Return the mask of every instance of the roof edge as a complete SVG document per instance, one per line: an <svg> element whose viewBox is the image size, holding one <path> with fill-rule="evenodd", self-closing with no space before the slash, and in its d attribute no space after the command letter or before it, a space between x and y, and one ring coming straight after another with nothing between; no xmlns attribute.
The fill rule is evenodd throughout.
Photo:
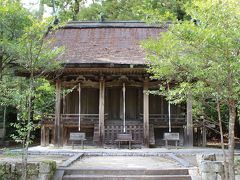
<svg viewBox="0 0 240 180"><path fill-rule="evenodd" d="M64 26L61 28L68 29L73 29L90 28L167 28L172 23L167 21L161 24L147 24L146 22L140 21L136 21L132 20L130 21L102 21L104 22L96 21L71 21L69 22Z"/></svg>
<svg viewBox="0 0 240 180"><path fill-rule="evenodd" d="M106 63L62 63L62 66L66 68L146 68L147 66L147 64L122 64Z"/></svg>

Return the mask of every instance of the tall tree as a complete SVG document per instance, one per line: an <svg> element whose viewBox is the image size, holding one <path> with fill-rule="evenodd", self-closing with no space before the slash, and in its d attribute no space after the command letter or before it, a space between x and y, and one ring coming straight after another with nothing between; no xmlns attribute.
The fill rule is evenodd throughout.
<svg viewBox="0 0 240 180"><path fill-rule="evenodd" d="M19 42L19 39L23 33L24 29L29 26L31 25L30 14L26 9L22 7L20 3L12 1L4 0L0 0L0 53L0 77L1 79L4 74L4 69L8 67L11 63L16 60L16 51L14 51Z"/></svg>
<svg viewBox="0 0 240 180"><path fill-rule="evenodd" d="M30 14L26 9L22 7L20 3L16 1L0 0L0 89L0 111L4 113L2 114L3 120L3 140L5 135L6 129L6 121L7 117L6 115L7 107L13 105L15 101L13 97L14 93L14 84L15 79L12 78L13 76L12 64L16 61L17 57L17 52L16 50L20 42L20 38L22 35L24 30L27 26L31 25Z"/></svg>
<svg viewBox="0 0 240 180"><path fill-rule="evenodd" d="M149 71L153 74L153 78L161 79L170 82L176 82L175 87L175 97L178 98L191 92L197 96L210 89L210 93L209 98L214 97L218 100L227 104L229 113L228 136L229 140L228 145L228 159L229 179L234 179L234 126L236 118L236 109L240 94L239 81L240 83L240 40L239 42L240 32L239 30L240 26L240 8L239 3L233 0L226 1L219 1L205 0L207 1L194 0L192 5L187 8L187 13L195 20L191 21L186 21L172 25L167 33L163 34L159 40L153 40L143 45L148 50L149 64Z"/></svg>
<svg viewBox="0 0 240 180"><path fill-rule="evenodd" d="M182 20L187 17L184 8L184 4L191 2L188 0L145 0L141 1L137 0L98 0L94 1L90 4L85 3L88 1L80 0L40 0L44 3L56 10L56 13L61 21L72 20L100 20L102 15L106 20L151 20L151 22L158 22L161 20L175 20L177 19Z"/></svg>
<svg viewBox="0 0 240 180"><path fill-rule="evenodd" d="M42 4L46 4L47 5L53 9L53 15L58 17L62 22L72 20L78 20L77 17L80 11L80 8L85 4L85 0L42 0Z"/></svg>
<svg viewBox="0 0 240 180"><path fill-rule="evenodd" d="M158 22L161 20L173 20L177 19L182 20L187 16L184 9L184 4L190 0L187 0L145 0L141 1L137 0L105 0L101 1L97 1L91 4L87 7L80 7L79 17L78 15L79 20L98 20L100 13L104 15L105 19L110 20L142 20L146 21L147 20L153 22Z"/></svg>
<svg viewBox="0 0 240 180"><path fill-rule="evenodd" d="M189 17L186 14L184 5L188 3L191 3L191 0L143 0L143 1L139 3L134 6L134 10L135 14L143 20L148 21L151 23L158 23L164 21L168 21L183 20Z"/></svg>
<svg viewBox="0 0 240 180"><path fill-rule="evenodd" d="M23 170L22 179L26 180L27 176L27 165L28 153L27 153L29 145L31 142L31 135L32 131L36 128L33 121L35 117L34 100L37 96L37 92L39 85L40 85L38 79L46 76L50 73L60 68L60 65L56 59L58 55L62 50L61 48L50 49L51 45L51 39L46 37L46 32L48 32L49 22L40 22L36 20L32 19L32 25L25 29L24 33L21 38L18 48L18 57L16 61L16 66L17 70L20 74L24 73L27 78L23 83L19 82L20 83L20 87L17 92L18 92L18 122L13 125L17 130L17 135L12 136L16 141L21 143L23 148Z"/></svg>

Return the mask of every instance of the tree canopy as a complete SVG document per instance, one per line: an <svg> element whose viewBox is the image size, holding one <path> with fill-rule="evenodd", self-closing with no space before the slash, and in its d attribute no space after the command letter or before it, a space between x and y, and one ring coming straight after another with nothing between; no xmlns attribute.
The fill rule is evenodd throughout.
<svg viewBox="0 0 240 180"><path fill-rule="evenodd" d="M208 0L204 1L195 0L187 7L186 11L193 20L176 23L171 25L168 32L164 33L159 40L152 40L142 44L148 53L149 63L149 72L153 74L152 78L160 79L166 82L175 82L171 95L177 100L182 100L190 93L197 98L202 97L207 103L211 99L215 101L217 100L227 104L229 113L229 156L229 173L233 176L234 172L233 160L234 142L234 125L236 118L236 110L240 95L240 90L239 86L240 78L240 40L239 42L240 32L239 30L240 26L240 7L237 1L232 0L225 2Z"/></svg>
<svg viewBox="0 0 240 180"><path fill-rule="evenodd" d="M100 20L102 15L106 20L146 20L154 22L159 22L163 20L182 20L186 18L186 15L184 5L187 2L191 2L188 0L146 0L141 1L137 0L96 0L89 4L88 4L83 0L54 0L56 1L48 0L41 0L41 4L46 4L51 7L52 7L55 14L61 21L72 20ZM42 12L44 8L40 8ZM41 15L43 13L38 13Z"/></svg>

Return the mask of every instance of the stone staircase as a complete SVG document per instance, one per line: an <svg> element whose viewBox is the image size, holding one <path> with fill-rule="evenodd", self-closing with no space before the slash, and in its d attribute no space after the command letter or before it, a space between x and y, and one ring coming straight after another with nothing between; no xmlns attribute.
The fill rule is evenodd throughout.
<svg viewBox="0 0 240 180"><path fill-rule="evenodd" d="M82 180L80 179L89 180L149 180L191 180L191 176L189 174L188 169L181 169L183 168L175 169L90 169L66 168L64 171L63 180Z"/></svg>

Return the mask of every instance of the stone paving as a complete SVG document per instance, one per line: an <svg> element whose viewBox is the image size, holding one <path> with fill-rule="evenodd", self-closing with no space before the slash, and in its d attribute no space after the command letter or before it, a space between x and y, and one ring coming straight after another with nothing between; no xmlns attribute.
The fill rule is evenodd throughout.
<svg viewBox="0 0 240 180"><path fill-rule="evenodd" d="M123 169L133 169L131 168L138 169L167 169L172 168L170 169L176 168L180 168L181 166L175 161L171 159L167 156L163 157L157 156L158 157L150 156L145 157L141 156L112 156L108 157L104 156L86 156L79 160L74 162L70 167L73 168L100 168Z"/></svg>
<svg viewBox="0 0 240 180"><path fill-rule="evenodd" d="M146 148L130 149L132 150L127 149L123 149L111 148L107 147L103 148L92 146L85 146L85 149L81 149L81 146L75 146L75 150L70 146L66 146L57 148L52 145L46 147L36 146L29 148L29 154L34 155L62 155L73 156L79 154L83 154L86 156L100 156L95 160L103 158L102 156L111 156L117 158L116 156L129 156L131 157L124 157L129 159L134 158L130 156L138 157L141 162L140 157L146 156L150 163L151 156L156 156L152 159L159 159L163 158L167 155L170 156L172 162L173 159L173 163L171 163L173 166L177 164L183 167L188 167L190 174L194 180L198 180L199 176L197 173L197 169L195 161L195 155L200 154L209 154L213 153L220 157L222 156L222 150L215 148L209 148L193 147L189 148L185 147L174 148ZM236 149L235 154L240 156L240 151ZM11 151L22 151L19 149L14 149ZM240 176L236 176L237 180ZM109 158L105 158L106 160ZM121 167L121 162L120 165Z"/></svg>
<svg viewBox="0 0 240 180"><path fill-rule="evenodd" d="M196 158L195 158L197 154L209 154L214 153L221 158L223 150L214 148L204 148L194 147L190 148L182 147L177 149L175 148L149 148L125 149L102 148L90 146L85 146L85 149L81 149L81 146L76 146L73 150L71 146L58 147L50 146L46 147L36 146L29 148L29 155L58 155L77 156L77 154L84 154L85 157L91 157L83 160L73 162L73 165L82 166L86 166L87 164L92 165L96 163L102 166L106 165L106 167L109 165L114 167L114 165L109 162L115 162L115 166L124 167L134 167L140 167L148 164L149 167L155 166L157 168L159 165L159 168L163 167L183 167L188 168L193 180L199 179L197 172L196 162ZM235 153L239 156L240 152L238 149ZM160 164L157 162L164 162L162 166L160 167ZM19 149L15 149L11 151L20 151ZM90 159L94 157L94 161ZM109 157L103 157L107 155ZM89 163L93 161L93 164ZM108 160L113 159L110 161Z"/></svg>
<svg viewBox="0 0 240 180"><path fill-rule="evenodd" d="M58 147L51 146L43 147L39 146L29 147L29 153L32 154L64 154L69 155L67 154L83 153L86 155L95 155L93 156L101 155L99 156L108 155L117 155L121 156L126 155L144 156L161 155L167 153L172 153L178 155L195 155L201 153L206 153L204 154L212 153L216 153L214 154L219 155L223 154L221 149L211 148L201 148L197 147L187 148L177 148L179 149L174 148L170 149L164 148L151 148L131 149L132 150L126 149L117 149L101 148L90 146L86 146L85 149L81 149L81 147L76 145L75 149L72 149L71 146L67 146L56 148ZM240 150L236 150L234 154L240 154ZM20 151L17 149L13 150L11 151Z"/></svg>

